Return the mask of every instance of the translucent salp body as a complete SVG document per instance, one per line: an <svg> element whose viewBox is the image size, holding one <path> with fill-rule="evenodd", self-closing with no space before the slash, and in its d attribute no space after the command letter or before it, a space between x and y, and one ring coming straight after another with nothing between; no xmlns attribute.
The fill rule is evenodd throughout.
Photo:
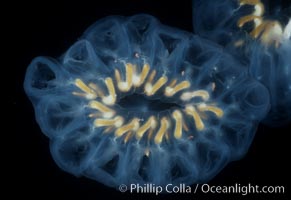
<svg viewBox="0 0 291 200"><path fill-rule="evenodd" d="M184 183L189 184L208 181L220 171L227 163L244 155L252 141L258 122L265 116L269 106L269 93L263 85L248 76L247 69L216 45L210 42L188 33L162 25L155 18L148 15L137 15L130 17L108 17L97 22L86 31L80 40L70 47L66 53L58 59L43 57L36 57L29 66L25 77L24 88L35 109L36 119L44 133L50 138L52 155L57 164L64 170L77 176L86 176L113 188L121 184L140 183L153 183L159 185Z"/></svg>

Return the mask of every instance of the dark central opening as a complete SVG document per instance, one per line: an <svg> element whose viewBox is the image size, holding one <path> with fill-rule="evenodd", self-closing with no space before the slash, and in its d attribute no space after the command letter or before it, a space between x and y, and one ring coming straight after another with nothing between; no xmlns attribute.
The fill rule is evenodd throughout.
<svg viewBox="0 0 291 200"><path fill-rule="evenodd" d="M158 99L149 99L144 96L145 95L137 94L134 94L126 96L119 101L118 105L125 109L132 110L134 110L138 112L151 112L151 111L155 112L159 112L167 110L173 108L182 107L175 103L164 102Z"/></svg>

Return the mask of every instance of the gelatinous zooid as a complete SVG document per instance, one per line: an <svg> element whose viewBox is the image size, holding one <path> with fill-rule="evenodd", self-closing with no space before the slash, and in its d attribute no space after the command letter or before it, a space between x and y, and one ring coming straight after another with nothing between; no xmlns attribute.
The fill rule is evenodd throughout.
<svg viewBox="0 0 291 200"><path fill-rule="evenodd" d="M154 17L147 15L138 15L130 17L109 17L98 21L87 30L79 41L72 45L64 55L57 59L42 57L35 58L28 68L24 84L25 90L35 109L36 119L44 133L50 138L52 155L57 164L64 170L77 176L85 176L112 187L122 184L139 183L153 183L159 185L186 183L190 184L208 181L220 171L227 163L244 155L252 140L258 123L268 111L269 97L267 89L258 82L248 76L247 69L216 45L189 33L160 24Z"/></svg>

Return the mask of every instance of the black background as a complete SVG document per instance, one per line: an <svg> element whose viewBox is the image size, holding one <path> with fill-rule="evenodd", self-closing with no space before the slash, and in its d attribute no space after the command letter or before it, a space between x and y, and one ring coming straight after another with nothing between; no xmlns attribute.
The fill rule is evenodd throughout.
<svg viewBox="0 0 291 200"><path fill-rule="evenodd" d="M52 159L49 150L49 141L41 132L35 120L32 106L24 93L22 85L26 68L32 59L37 56L42 55L57 57L78 39L86 28L100 18L110 15L121 15L128 16L140 13L145 13L153 15L159 19L162 23L192 32L192 13L190 0L171 1L137 0L116 1L110 0L95 1L63 2L46 1L18 3L9 7L10 12L4 19L7 24L8 42L10 48L6 50L14 56L9 61L10 76L14 83L13 93L8 100L13 109L11 114L6 117L11 123L12 133L4 131L3 134L8 134L13 137L8 141L3 141L3 146L7 147L3 153L7 156L9 161L4 165L9 168L3 172L3 176L8 176L5 185L13 189L12 195L31 198L41 198L45 197L52 198L83 199L99 199L108 198L129 199L156 197L153 195L121 193L96 182L85 178L77 178L59 169ZM244 196L244 199L264 198L285 199L290 195L290 164L286 163L290 160L289 148L290 144L291 125L281 128L271 128L260 125L252 145L247 155L241 160L231 163L208 184L215 185L231 185L238 183L242 185L250 183L262 186L267 185L285 185L285 194L262 195L252 195ZM232 195L189 194L185 195L171 195L158 196L161 198L170 199L184 198L191 199L228 198ZM282 2L287 5L288 1Z"/></svg>

